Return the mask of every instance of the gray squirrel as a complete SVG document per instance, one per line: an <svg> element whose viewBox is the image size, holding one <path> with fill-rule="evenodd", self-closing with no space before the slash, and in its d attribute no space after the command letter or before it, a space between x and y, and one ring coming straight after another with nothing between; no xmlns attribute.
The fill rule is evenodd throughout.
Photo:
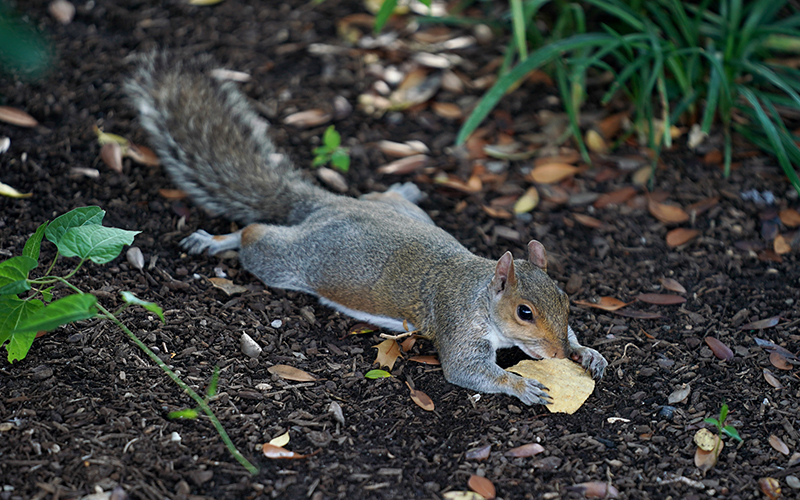
<svg viewBox="0 0 800 500"><path fill-rule="evenodd" d="M155 150L176 185L209 211L246 225L240 231L215 237L201 229L180 242L190 254L238 250L241 266L269 286L313 294L324 304L354 318L394 331L404 331L404 324L434 342L446 381L482 393L506 393L528 404L548 404L547 388L537 381L505 371L496 364L496 349L516 346L533 358L572 358L600 379L608 363L598 351L581 345L568 324L568 297L546 273L546 253L542 244L534 240L527 245L527 260L515 260L508 251L497 262L473 254L452 236L438 227L418 205L419 189L411 183L395 186L383 193L371 193L359 199L333 194L309 182L285 155L279 153L268 135L269 124L255 113L245 97L232 82L219 81L208 74L215 67L209 57L185 60L160 52L139 57L138 69L124 87Z"/></svg>

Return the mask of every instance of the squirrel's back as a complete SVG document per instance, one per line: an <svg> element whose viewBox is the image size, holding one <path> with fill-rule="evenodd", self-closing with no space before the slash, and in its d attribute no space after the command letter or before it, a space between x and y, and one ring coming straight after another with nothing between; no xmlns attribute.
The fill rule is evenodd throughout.
<svg viewBox="0 0 800 500"><path fill-rule="evenodd" d="M164 53L141 55L137 71L125 85L125 90L139 113L141 125L149 132L151 144L174 181L199 204L212 212L246 224L259 221L290 225L302 220L334 195L308 182L285 155L278 152L267 134L269 124L254 112L244 96L233 83L215 79L208 73L214 68L209 57L184 61Z"/></svg>

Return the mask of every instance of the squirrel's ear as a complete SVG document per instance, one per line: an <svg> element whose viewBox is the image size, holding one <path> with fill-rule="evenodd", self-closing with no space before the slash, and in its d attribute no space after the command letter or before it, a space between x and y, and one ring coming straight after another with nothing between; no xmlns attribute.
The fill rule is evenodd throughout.
<svg viewBox="0 0 800 500"><path fill-rule="evenodd" d="M511 253L507 251L499 260L497 263L494 276L490 284L490 289L496 294L500 294L503 292L510 286L512 287L516 285L516 281L514 269L513 257Z"/></svg>
<svg viewBox="0 0 800 500"><path fill-rule="evenodd" d="M547 267L546 251L543 245L539 241L535 240L531 240L528 245L528 260L535 266L540 268L544 271L546 271Z"/></svg>

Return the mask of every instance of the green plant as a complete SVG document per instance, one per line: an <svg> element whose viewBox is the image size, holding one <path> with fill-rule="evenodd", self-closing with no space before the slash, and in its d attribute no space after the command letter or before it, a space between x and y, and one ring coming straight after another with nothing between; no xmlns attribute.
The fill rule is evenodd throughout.
<svg viewBox="0 0 800 500"><path fill-rule="evenodd" d="M0 346L6 345L9 363L24 359L29 351L37 332L53 330L61 325L93 318L107 319L119 328L178 385L190 396L207 415L232 455L251 473L256 474L259 470L247 461L236 448L204 399L187 385L150 349L135 336L117 317L130 305L138 305L155 314L164 322L163 310L156 304L138 299L133 293L121 291L123 305L113 313L100 304L94 295L83 292L69 281L87 260L100 264L108 263L119 255L124 245L130 245L138 232L101 226L106 212L98 207L81 207L60 216L50 223L44 222L26 242L21 255L0 262ZM43 237L57 246L57 252L51 264L40 278L30 278L30 273L39 266L40 249ZM64 276L51 275L59 256L80 258L78 264ZM54 300L54 288L60 284L75 293ZM218 375L216 371L211 385L215 391Z"/></svg>
<svg viewBox="0 0 800 500"><path fill-rule="evenodd" d="M800 150L793 135L784 125L782 116L800 113L800 71L769 59L778 52L798 53L800 47L800 12L786 0L758 0L746 3L741 0L702 1L696 4L675 0L585 0L586 4L600 11L591 17L604 20L600 31L585 33L580 21L572 24L574 30L554 33L557 37L524 57L495 83L478 104L459 132L456 143L463 144L507 91L533 69L555 62L560 92L572 125L571 130L586 158L578 123L586 72L593 69L613 73L613 82L600 103L606 105L617 92L624 92L633 104L635 129L646 143L658 153L662 145L671 145L670 125L679 120L700 125L707 134L717 119L723 132L725 176L729 174L732 157L732 129L737 131L752 142L775 156L795 189L800 193L800 179L793 165L800 165ZM514 16L525 16L522 25L547 1L534 0L525 4L529 9L511 9ZM583 18L579 6L570 11L577 22ZM557 22L567 18L563 14Z"/></svg>
<svg viewBox="0 0 800 500"><path fill-rule="evenodd" d="M340 171L345 172L349 171L350 161L348 149L341 146L341 137L332 124L326 129L322 139L323 144L313 150L315 156L312 163L314 167L322 166L328 163Z"/></svg>
<svg viewBox="0 0 800 500"><path fill-rule="evenodd" d="M734 426L726 423L729 409L727 404L724 401L720 409L719 418L713 418L711 417L704 419L704 422L714 425L717 429L720 435L724 434L742 443L742 439Z"/></svg>

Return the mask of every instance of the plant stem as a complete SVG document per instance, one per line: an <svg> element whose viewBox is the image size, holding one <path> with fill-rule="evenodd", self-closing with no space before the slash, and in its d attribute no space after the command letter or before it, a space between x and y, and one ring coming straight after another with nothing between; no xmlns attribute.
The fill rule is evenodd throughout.
<svg viewBox="0 0 800 500"><path fill-rule="evenodd" d="M96 306L102 315L127 334L130 339L180 387L184 392L190 396L207 415L228 449L235 459L253 475L258 473L259 469L248 461L238 450L227 434L224 428L204 399L201 397L192 389L150 349L140 340L115 316L98 302Z"/></svg>

